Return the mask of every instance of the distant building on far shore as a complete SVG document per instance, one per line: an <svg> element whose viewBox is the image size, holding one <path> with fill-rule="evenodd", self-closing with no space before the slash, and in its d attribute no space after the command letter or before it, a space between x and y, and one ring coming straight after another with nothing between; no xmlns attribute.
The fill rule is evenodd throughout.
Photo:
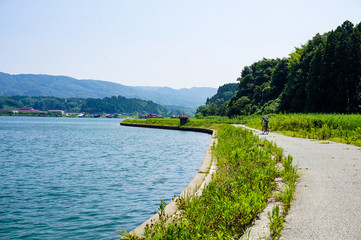
<svg viewBox="0 0 361 240"><path fill-rule="evenodd" d="M64 115L64 111L62 110L48 110L48 112L53 113L62 113L60 114Z"/></svg>
<svg viewBox="0 0 361 240"><path fill-rule="evenodd" d="M49 113L46 111L36 110L31 107L23 107L19 109L16 111L21 112L37 113Z"/></svg>
<svg viewBox="0 0 361 240"><path fill-rule="evenodd" d="M148 114L144 115L139 115L138 117L142 119L151 118L165 118L161 115L153 114Z"/></svg>

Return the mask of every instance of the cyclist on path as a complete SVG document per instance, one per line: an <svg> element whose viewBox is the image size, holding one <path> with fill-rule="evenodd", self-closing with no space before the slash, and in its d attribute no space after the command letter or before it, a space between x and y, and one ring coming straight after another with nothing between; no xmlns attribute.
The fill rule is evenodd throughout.
<svg viewBox="0 0 361 240"><path fill-rule="evenodd" d="M264 116L262 119L262 123L263 125L262 130L263 134L268 134L269 131L268 126L269 120L268 116Z"/></svg>

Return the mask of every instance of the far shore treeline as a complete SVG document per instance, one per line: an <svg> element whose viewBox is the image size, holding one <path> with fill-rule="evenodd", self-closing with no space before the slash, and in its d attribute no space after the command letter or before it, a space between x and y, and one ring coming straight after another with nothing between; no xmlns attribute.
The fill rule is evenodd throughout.
<svg viewBox="0 0 361 240"><path fill-rule="evenodd" d="M216 115L232 117L239 115L281 113L361 113L361 23L355 26L349 21L345 21L342 25L331 31L324 34L318 34L301 47L297 47L294 52L290 54L288 58L278 59L263 59L243 69L240 76L237 80L238 84L225 85L219 88L215 96L207 100L206 104L197 108L197 117ZM234 86L239 86L234 93Z"/></svg>
<svg viewBox="0 0 361 240"><path fill-rule="evenodd" d="M151 101L147 101L133 98L131 99L120 96L106 97L102 99L98 98L67 98L45 97L37 97L15 96L8 97L0 96L0 109L15 110L24 107L31 107L35 109L43 111L54 110L64 110L65 112L76 113L103 114L101 113L115 114L113 113L123 114L125 113L130 115L135 114L141 114L152 113L166 116L173 113L167 108Z"/></svg>

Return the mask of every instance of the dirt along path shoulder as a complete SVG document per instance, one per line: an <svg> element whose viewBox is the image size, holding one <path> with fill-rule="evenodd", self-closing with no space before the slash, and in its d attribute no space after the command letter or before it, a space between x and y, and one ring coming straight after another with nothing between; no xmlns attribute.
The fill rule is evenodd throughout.
<svg viewBox="0 0 361 240"><path fill-rule="evenodd" d="M361 148L355 146L332 142L289 137L273 133L272 132L268 135L263 135L256 129L258 135L276 143L278 147L284 148L284 154L293 156L293 162L297 167L301 175L296 187L295 198L292 202L291 208L286 218L284 230L281 239L291 240L296 239L361 239Z"/></svg>

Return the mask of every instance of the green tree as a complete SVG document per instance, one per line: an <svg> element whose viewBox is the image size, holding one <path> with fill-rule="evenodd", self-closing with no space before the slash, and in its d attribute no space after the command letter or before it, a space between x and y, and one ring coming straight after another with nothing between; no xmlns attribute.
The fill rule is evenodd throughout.
<svg viewBox="0 0 361 240"><path fill-rule="evenodd" d="M359 113L361 110L361 55L361 23L359 23L353 30L351 34L351 42L350 46L351 58L349 66L351 70L349 78L350 93L349 104L348 112Z"/></svg>
<svg viewBox="0 0 361 240"><path fill-rule="evenodd" d="M283 91L287 82L287 76L289 73L288 64L288 60L289 59L285 58L281 60L280 60L276 66L273 73L271 77L271 81L270 88L271 86L270 99L274 99L278 98Z"/></svg>
<svg viewBox="0 0 361 240"><path fill-rule="evenodd" d="M272 76L278 63L282 60L278 59L265 59L264 59L244 68L241 73L241 77L237 79L239 82L239 90L237 94L230 100L229 104L229 108L228 115L232 116L240 114L252 114L257 112L270 100L274 100L272 93L272 88L271 84Z"/></svg>

